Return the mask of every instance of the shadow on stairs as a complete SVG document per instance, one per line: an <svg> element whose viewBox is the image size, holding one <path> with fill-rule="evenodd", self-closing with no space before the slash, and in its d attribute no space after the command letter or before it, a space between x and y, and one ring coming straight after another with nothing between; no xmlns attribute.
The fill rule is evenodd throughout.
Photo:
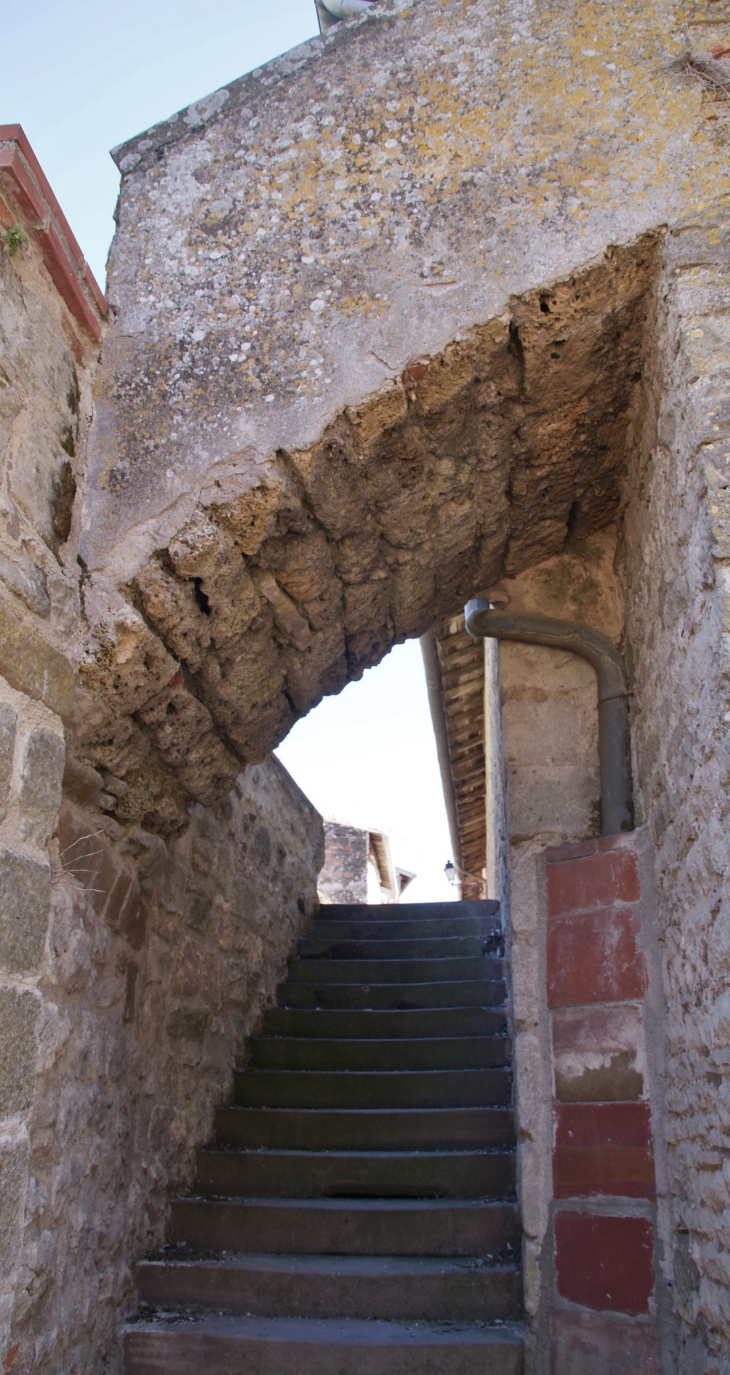
<svg viewBox="0 0 730 1375"><path fill-rule="evenodd" d="M515 1195L515 1154L511 1070L497 903L483 902L322 908L278 992L278 1007L266 1013L262 1034L251 1042L251 1063L236 1074L231 1106L218 1112L216 1144L199 1153L195 1196L173 1203L168 1244L137 1267L140 1314L122 1330L126 1375L348 1375L520 1375L522 1368L521 1226Z"/></svg>

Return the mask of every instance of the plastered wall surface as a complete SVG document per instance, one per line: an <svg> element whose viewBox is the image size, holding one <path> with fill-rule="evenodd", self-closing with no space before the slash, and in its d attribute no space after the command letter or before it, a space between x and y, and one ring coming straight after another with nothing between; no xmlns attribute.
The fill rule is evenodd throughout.
<svg viewBox="0 0 730 1375"><path fill-rule="evenodd" d="M561 843L600 833L600 784L598 758L597 681L594 669L578 656L538 646L505 642L499 644L503 745L510 846L513 858L539 841L544 844ZM569 540L563 553L492 587L491 592L509 612L534 614L586 624L600 631L620 647L623 627L623 592L615 569L616 529L613 525L584 540Z"/></svg>

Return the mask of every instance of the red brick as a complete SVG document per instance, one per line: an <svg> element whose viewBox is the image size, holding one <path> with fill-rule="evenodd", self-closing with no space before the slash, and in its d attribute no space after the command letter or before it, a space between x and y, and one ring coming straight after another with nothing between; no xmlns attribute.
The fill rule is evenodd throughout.
<svg viewBox="0 0 730 1375"><path fill-rule="evenodd" d="M77 320L88 332L96 342L100 341L102 332L98 314L89 301L80 280L69 251L53 223L35 232L43 251L45 264L57 289L71 312Z"/></svg>
<svg viewBox="0 0 730 1375"><path fill-rule="evenodd" d="M656 1335L653 1323L639 1319L626 1319L584 1314L571 1310L558 1310L553 1313L551 1323L552 1349L551 1375L660 1375Z"/></svg>
<svg viewBox="0 0 730 1375"><path fill-rule="evenodd" d="M621 1003L554 1009L551 1019L556 1098L563 1103L625 1101L642 1100L644 1087L643 1072L644 1031L641 1005Z"/></svg>
<svg viewBox="0 0 730 1375"><path fill-rule="evenodd" d="M626 903L636 902L640 897L640 882L636 855L633 848L617 847L601 853L596 853L557 862L548 862L546 866L548 916L559 916L574 912L594 910L617 902Z"/></svg>
<svg viewBox="0 0 730 1375"><path fill-rule="evenodd" d="M640 922L638 914L624 909L610 909L585 915L549 920L547 926L547 981L548 1003L550 1007L576 1006L600 1002L615 1002L641 999L645 993L646 979L644 959L640 947Z"/></svg>
<svg viewBox="0 0 730 1375"><path fill-rule="evenodd" d="M36 183L41 196L47 203L59 225L80 267L84 265L83 253L71 229L25 133L20 124L0 126L0 143L15 143Z"/></svg>
<svg viewBox="0 0 730 1375"><path fill-rule="evenodd" d="M555 1141L553 1159L554 1194L557 1198L582 1197L596 1194L655 1199L655 1172L649 1108L646 1103L558 1104L555 1110Z"/></svg>
<svg viewBox="0 0 730 1375"><path fill-rule="evenodd" d="M635 851L636 845L635 833L631 832L599 837L596 842L598 851L601 853L611 850L620 849Z"/></svg>
<svg viewBox="0 0 730 1375"><path fill-rule="evenodd" d="M594 855L598 853L598 843L596 839L590 839L579 842L573 842L545 849L545 858L547 864L555 863L585 856Z"/></svg>
<svg viewBox="0 0 730 1375"><path fill-rule="evenodd" d="M556 1269L558 1292L565 1298L582 1306L603 1311L609 1310L635 1316L647 1313L654 1286L654 1268L653 1264L654 1234L653 1224L645 1218L621 1216L600 1216L576 1212L560 1211L555 1214Z"/></svg>
<svg viewBox="0 0 730 1375"><path fill-rule="evenodd" d="M107 314L107 302L83 257L81 250L20 125L0 126L0 171L29 226L37 238L43 252L46 267L59 293L75 318L98 343L101 337L101 321Z"/></svg>

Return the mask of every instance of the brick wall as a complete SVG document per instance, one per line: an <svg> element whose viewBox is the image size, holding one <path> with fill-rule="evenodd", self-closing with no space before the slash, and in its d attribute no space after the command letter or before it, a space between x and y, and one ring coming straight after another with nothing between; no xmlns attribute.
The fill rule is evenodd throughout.
<svg viewBox="0 0 730 1375"><path fill-rule="evenodd" d="M658 1375L656 1267L656 1175L647 1061L644 1002L649 980L644 926L647 918L634 836L628 834L546 851L546 976L553 1068L553 1169L555 1294L551 1323L553 1375Z"/></svg>
<svg viewBox="0 0 730 1375"><path fill-rule="evenodd" d="M533 1375L652 1375L672 1369L673 1350L669 1319L670 1255L664 1113L661 964L656 932L656 898L646 831L525 853L516 860L512 877L511 932L518 1124L518 1175L525 1230L526 1303L530 1328L527 1369Z"/></svg>

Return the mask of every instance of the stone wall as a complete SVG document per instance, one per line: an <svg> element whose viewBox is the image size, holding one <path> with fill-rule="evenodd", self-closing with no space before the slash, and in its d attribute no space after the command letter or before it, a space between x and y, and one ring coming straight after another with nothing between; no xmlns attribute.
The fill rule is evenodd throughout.
<svg viewBox="0 0 730 1375"><path fill-rule="evenodd" d="M23 1039L13 1054L25 1057L23 1150L25 1221L11 1342L19 1341L18 1370L84 1375L91 1369L118 1370L116 1325L134 1306L133 1261L163 1241L169 1198L192 1183L195 1147L209 1140L213 1113L229 1092L234 1064L242 1059L246 1041L285 974L287 957L316 908L316 872L322 860L322 821L276 759L243 771L230 795L214 809L195 807L186 831L167 845L149 832L127 833L96 808L64 799L57 831L50 925L43 949L44 920L32 991L24 993L35 1022L24 1012Z"/></svg>
<svg viewBox="0 0 730 1375"><path fill-rule="evenodd" d="M328 819L325 823L325 839L324 862L319 879L318 890L323 903L365 904L368 900L368 861L370 837L368 831Z"/></svg>
<svg viewBox="0 0 730 1375"><path fill-rule="evenodd" d="M57 875L49 845L60 803L65 754L64 723L72 712L75 670L80 654L81 607L77 556L80 515L73 499L83 480L83 454L92 409L91 391L106 306L21 129L0 127L0 1360L8 1371L18 1353L17 1338L10 1336L14 1300L21 1274L30 1216L38 1200L33 1191L31 1119L37 1104L38 1073L48 1049L54 1019L41 987L48 961L49 914ZM48 1232L32 1261L40 1271L57 1241Z"/></svg>
<svg viewBox="0 0 730 1375"><path fill-rule="evenodd" d="M730 327L727 275L730 264L730 232L725 218L679 229L667 235L656 339L656 359L643 413L637 417L637 447L624 545L626 578L629 586L628 651L635 678L632 717L636 794L655 848L667 1010L667 1135L675 1227L674 1298L685 1336L679 1368L684 1375L713 1375L730 1370L730 1149L730 1020L729 1016L730 932L729 689L730 484L728 383Z"/></svg>
<svg viewBox="0 0 730 1375"><path fill-rule="evenodd" d="M125 808L124 760L139 759L140 725L116 731L107 704L77 686L86 633L83 563L77 557L85 484L85 448L105 305L21 130L0 128L0 1367L27 1375L79 1375L120 1369L115 1326L134 1304L132 1269L135 1259L163 1239L168 1195L191 1183L195 1147L208 1138L214 1110L229 1089L234 1063L285 971L287 957L316 907L316 876L323 859L322 820L276 759L245 768L230 762L232 789L211 807L166 790L165 760L153 752L146 765L145 786ZM10 224L20 228L12 253L4 236ZM166 833L167 842L139 821L147 819Z"/></svg>

